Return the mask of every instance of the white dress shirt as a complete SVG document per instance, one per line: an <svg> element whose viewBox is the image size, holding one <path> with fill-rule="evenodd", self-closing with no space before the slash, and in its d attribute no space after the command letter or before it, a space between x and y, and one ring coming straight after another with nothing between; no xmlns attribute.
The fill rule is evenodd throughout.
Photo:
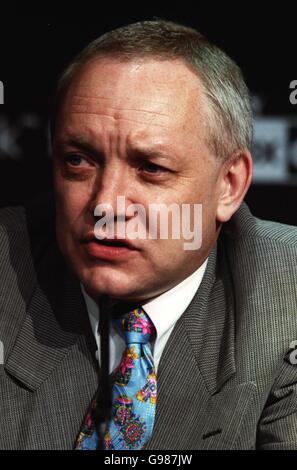
<svg viewBox="0 0 297 470"><path fill-rule="evenodd" d="M162 353L173 329L177 321L185 311L192 300L201 283L207 264L207 259L196 271L180 283L151 301L142 305L142 307L153 323L156 330L156 337L152 347L155 369L157 370ZM82 291L86 304L92 329L96 340L98 351L96 355L100 363L100 336L98 332L99 316L100 314L98 305L86 292L83 285L81 285ZM119 363L126 345L125 341L111 324L110 335L110 372L112 372Z"/></svg>

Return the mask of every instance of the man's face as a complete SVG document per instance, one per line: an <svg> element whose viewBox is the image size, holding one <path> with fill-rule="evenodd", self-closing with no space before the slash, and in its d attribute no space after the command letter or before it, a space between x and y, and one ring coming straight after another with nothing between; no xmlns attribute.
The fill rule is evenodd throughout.
<svg viewBox="0 0 297 470"><path fill-rule="evenodd" d="M95 297L104 293L114 297L133 300L144 300L152 298L177 284L199 267L207 256L216 239L217 233L216 214L219 197L221 164L210 152L207 143L207 117L205 100L199 79L182 61L136 60L125 62L110 58L103 58L92 61L85 65L72 82L59 112L54 138L54 172L57 214L57 236L60 249L89 294ZM126 207L132 204L141 204L148 216L150 204L202 204L203 216L202 246L197 250L185 250L183 236L179 239L146 239L132 240L130 247L98 241L94 237L94 227L98 218L94 216L94 209L99 204L106 204L113 209L115 216L123 215L127 224L134 216L118 212L117 196L125 196Z"/></svg>

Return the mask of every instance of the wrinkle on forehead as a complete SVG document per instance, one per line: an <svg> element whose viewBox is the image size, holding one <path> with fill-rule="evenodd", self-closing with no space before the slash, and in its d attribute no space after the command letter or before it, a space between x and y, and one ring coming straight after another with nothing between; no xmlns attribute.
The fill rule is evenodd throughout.
<svg viewBox="0 0 297 470"><path fill-rule="evenodd" d="M109 118L115 121L119 121L124 120L122 121L132 122L140 124L145 124L154 125L160 127L162 127L168 129L174 126L168 126L157 123L152 122L152 120L148 121L142 121L138 119L133 119L125 117L118 117L120 116L114 117L107 114L99 113L92 112L94 113L88 112L77 112L79 111L73 112L72 110L72 114L84 114L95 115Z"/></svg>
<svg viewBox="0 0 297 470"><path fill-rule="evenodd" d="M75 98L83 100L85 99L92 100L100 99L101 100L111 100L111 97L109 96L99 96L99 95L94 97L90 96L86 96L75 94L74 97ZM155 101L157 104L166 105L168 104L168 101ZM144 97L142 101L145 102L147 101L149 104L150 100L146 100Z"/></svg>
<svg viewBox="0 0 297 470"><path fill-rule="evenodd" d="M126 106L123 106L122 103L117 104L112 98L92 97L74 95L67 105L68 112L72 114L83 114L96 115L99 117L107 117L117 121L125 120L126 121L136 122L140 124L148 124L166 128L173 127L176 122L176 117L178 116L183 117L183 113L180 112L178 108L167 103L163 103L147 100L147 105L151 109L145 109L145 103L141 102L138 109L136 106L129 107L129 100L126 101ZM161 112L167 104L168 112ZM111 101L109 104L107 100Z"/></svg>
<svg viewBox="0 0 297 470"><path fill-rule="evenodd" d="M74 96L72 101L72 107L76 106L81 108L81 111L88 111L96 113L98 109L100 109L101 105L100 100L103 99L109 99L100 97L96 98L88 97L80 97ZM108 105L108 109L119 111L133 111L153 114L157 114L161 116L168 116L168 113L162 113L156 110L138 109L134 107L124 107L122 108L118 106L114 106ZM92 101L88 104L88 99ZM76 101L76 98L80 98Z"/></svg>

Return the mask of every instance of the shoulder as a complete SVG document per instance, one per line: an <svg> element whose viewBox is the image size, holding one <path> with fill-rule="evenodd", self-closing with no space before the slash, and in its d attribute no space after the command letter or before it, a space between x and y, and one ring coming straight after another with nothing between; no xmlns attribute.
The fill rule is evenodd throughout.
<svg viewBox="0 0 297 470"><path fill-rule="evenodd" d="M239 303L260 316L274 314L282 321L288 316L296 325L297 330L297 227L257 219L251 214L248 207L244 204L226 227L222 239L224 250L227 255L228 262L237 296L241 296Z"/></svg>
<svg viewBox="0 0 297 470"><path fill-rule="evenodd" d="M8 207L0 209L0 236L2 237L9 232L21 232L24 230L25 222L25 211L24 207L18 206L16 207Z"/></svg>
<svg viewBox="0 0 297 470"><path fill-rule="evenodd" d="M247 350L256 357L256 350L263 355L263 344L269 349L271 358L277 353L279 358L288 348L291 341L296 338L297 332L297 228L273 222L259 220L252 215L246 205L243 205L228 225L222 235L222 246L226 255L230 275L232 280L233 294L236 306L238 331L243 343L249 344Z"/></svg>
<svg viewBox="0 0 297 470"><path fill-rule="evenodd" d="M11 254L15 251L21 251L23 255L29 249L33 254L35 246L52 240L54 236L54 207L52 199L47 196L39 198L37 201L30 202L24 206L8 207L0 209L0 250L2 257L9 248Z"/></svg>
<svg viewBox="0 0 297 470"><path fill-rule="evenodd" d="M296 295L297 277L297 229L296 227L273 222L260 220L253 216L246 205L244 204L224 228L222 234L221 240L223 246L226 251L232 271L239 279L236 281L240 283L252 282L255 288L260 289L265 285L267 294L267 289L280 293L280 289L284 289L292 295Z"/></svg>
<svg viewBox="0 0 297 470"><path fill-rule="evenodd" d="M13 286L23 287L27 286L28 291L32 290L33 280L36 276L36 271L40 263L54 242L54 221L51 200L49 203L48 198L40 198L37 202L31 203L23 207L8 207L0 210L0 256L1 260L0 267L0 293L2 297L7 297L7 294Z"/></svg>
<svg viewBox="0 0 297 470"><path fill-rule="evenodd" d="M239 209L234 215L224 228L224 233L231 239L243 242L248 242L252 243L261 242L268 245L278 243L281 245L291 247L297 247L297 227L270 221L262 220L257 218L252 215L247 205L244 202Z"/></svg>
<svg viewBox="0 0 297 470"><path fill-rule="evenodd" d="M278 275L291 273L292 279L297 281L296 276L297 272L296 268L297 264L297 227L291 226L270 221L261 220L253 216L246 205L244 204L223 229L222 238L230 256L234 258L234 265L241 263L244 267L247 274L256 272L265 273L270 272L271 275L278 273Z"/></svg>
<svg viewBox="0 0 297 470"><path fill-rule="evenodd" d="M20 258L22 254L25 255L28 244L28 233L26 223L25 209L22 207L8 207L0 210L0 255L1 259L0 274L0 280L2 281L8 273L10 266L14 266L14 261Z"/></svg>

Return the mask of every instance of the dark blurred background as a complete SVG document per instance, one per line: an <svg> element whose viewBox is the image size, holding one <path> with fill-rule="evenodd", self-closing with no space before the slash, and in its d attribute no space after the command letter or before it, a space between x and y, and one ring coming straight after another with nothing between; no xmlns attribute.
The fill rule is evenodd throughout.
<svg viewBox="0 0 297 470"><path fill-rule="evenodd" d="M254 181L246 199L255 215L297 225L297 121L297 106L290 103L290 83L297 79L297 66L296 15L291 6L268 7L260 16L259 11L242 6L217 8L211 4L208 10L201 8L202 3L197 2L196 6L153 10L128 13L120 13L115 5L113 15L93 10L86 15L67 17L17 15L0 18L0 80L3 84L4 94L4 104L0 104L0 206L22 204L29 199L34 199L51 188L51 165L48 121L56 79L71 58L90 41L105 31L130 22L158 17L178 21L197 28L227 52L241 67L252 94L255 117L255 137L254 150L255 170Z"/></svg>

